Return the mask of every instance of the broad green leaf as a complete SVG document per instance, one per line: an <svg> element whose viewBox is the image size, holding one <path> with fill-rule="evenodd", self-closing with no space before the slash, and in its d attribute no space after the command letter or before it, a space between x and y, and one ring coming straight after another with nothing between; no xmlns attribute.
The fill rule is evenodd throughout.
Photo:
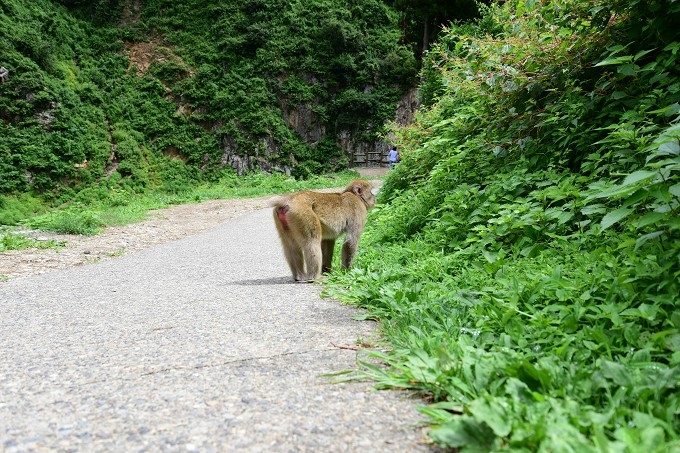
<svg viewBox="0 0 680 453"><path fill-rule="evenodd" d="M668 349L672 351L676 352L680 351L680 334L675 334L667 336L664 340L664 346Z"/></svg>
<svg viewBox="0 0 680 453"><path fill-rule="evenodd" d="M645 55L646 55L652 52L657 49L650 49L648 50L644 50L637 52L633 59L636 61Z"/></svg>
<svg viewBox="0 0 680 453"><path fill-rule="evenodd" d="M494 444L495 436L493 432L486 424L478 422L469 416L459 416L454 418L450 421L432 429L430 432L431 437L437 442L441 443L449 447L458 448L475 448L481 451L489 451L491 446Z"/></svg>
<svg viewBox="0 0 680 453"><path fill-rule="evenodd" d="M518 370L517 377L527 384L528 387L534 390L541 390L550 387L550 376L546 371L538 368L528 361L524 361Z"/></svg>
<svg viewBox="0 0 680 453"><path fill-rule="evenodd" d="M659 310L659 306L642 303L639 307L639 312L642 317L647 320L654 320Z"/></svg>
<svg viewBox="0 0 680 453"><path fill-rule="evenodd" d="M541 451L550 452L592 452L593 450L588 441L578 428L569 422L564 416L559 419L548 423L546 427L546 438L541 444Z"/></svg>
<svg viewBox="0 0 680 453"><path fill-rule="evenodd" d="M601 226L603 231L620 221L632 213L635 209L627 208L620 208L610 212L604 216L601 222Z"/></svg>
<svg viewBox="0 0 680 453"><path fill-rule="evenodd" d="M634 246L636 242L636 239L632 238L631 238L621 242L618 246L617 249L622 249Z"/></svg>
<svg viewBox="0 0 680 453"><path fill-rule="evenodd" d="M669 188L669 192L673 195L677 197L680 197L680 184L675 184Z"/></svg>
<svg viewBox="0 0 680 453"><path fill-rule="evenodd" d="M671 51L674 55L680 51L680 41L674 41L666 46L663 50L666 51ZM674 0L674 2L676 1L678 0Z"/></svg>
<svg viewBox="0 0 680 453"><path fill-rule="evenodd" d="M498 258L496 254L486 250L483 250L482 253L485 258L487 262L492 264L496 262Z"/></svg>
<svg viewBox="0 0 680 453"><path fill-rule="evenodd" d="M666 217L666 213L655 212L651 212L642 216L634 221L633 224L636 228L643 228L649 225L654 224Z"/></svg>
<svg viewBox="0 0 680 453"><path fill-rule="evenodd" d="M630 64L626 64L619 66L618 71L618 73L628 76L633 76L637 75L640 70L639 66L635 64L629 63Z"/></svg>
<svg viewBox="0 0 680 453"><path fill-rule="evenodd" d="M594 351L598 349L602 346L601 344L586 340L584 340L583 343L585 347L589 349Z"/></svg>
<svg viewBox="0 0 680 453"><path fill-rule="evenodd" d="M671 314L670 318L672 323L675 327L680 329L680 311L675 311Z"/></svg>
<svg viewBox="0 0 680 453"><path fill-rule="evenodd" d="M486 423L494 432L498 437L506 437L510 432L512 426L508 415L504 407L507 406L507 402L501 399L489 397L489 400L480 399L474 400L469 407L470 413L474 416L477 421Z"/></svg>
<svg viewBox="0 0 680 453"><path fill-rule="evenodd" d="M667 222L667 227L670 229L680 229L680 216L676 216L678 217L671 217Z"/></svg>
<svg viewBox="0 0 680 453"><path fill-rule="evenodd" d="M660 81L664 80L668 78L669 74L668 72L660 72L662 73L658 73L651 78L650 81L651 84L654 84Z"/></svg>
<svg viewBox="0 0 680 453"><path fill-rule="evenodd" d="M612 447L612 443L603 432L602 427L605 423L600 423L602 424L598 424L594 427L595 429L594 442L596 446L600 452L604 452L615 451ZM619 450L623 451L625 447L623 444Z"/></svg>
<svg viewBox="0 0 680 453"><path fill-rule="evenodd" d="M635 250L639 249L640 247L650 240L657 238L663 234L664 234L664 231L655 231L657 232L650 233L642 236L636 240Z"/></svg>
<svg viewBox="0 0 680 453"><path fill-rule="evenodd" d="M655 110L650 112L651 113L663 114L664 116L668 116L668 117L676 115L680 112L680 103L675 103L671 104L663 108Z"/></svg>
<svg viewBox="0 0 680 453"><path fill-rule="evenodd" d="M663 143L659 147L657 152L661 155L676 155L680 154L680 144L676 141L671 141Z"/></svg>
<svg viewBox="0 0 680 453"><path fill-rule="evenodd" d="M625 45L617 44L606 48L608 49L606 50L610 51L610 56L611 56L621 51L626 49L628 46L629 45Z"/></svg>
<svg viewBox="0 0 680 453"><path fill-rule="evenodd" d="M509 378L506 383L505 388L505 393L511 397L515 403L523 404L527 404L533 401L532 393L528 386L522 381L516 378Z"/></svg>
<svg viewBox="0 0 680 453"><path fill-rule="evenodd" d="M568 211L564 211L557 215L556 218L558 220L558 224L562 225L564 224L573 218L573 213L572 213Z"/></svg>
<svg viewBox="0 0 680 453"><path fill-rule="evenodd" d="M632 380L632 374L629 368L622 364L602 359L600 363L601 371L603 375L611 380L616 384L620 386L632 387L635 384Z"/></svg>
<svg viewBox="0 0 680 453"><path fill-rule="evenodd" d="M642 170L638 170L628 175L624 180L620 187L625 187L643 180L649 179L653 177L659 173L656 171Z"/></svg>
<svg viewBox="0 0 680 453"><path fill-rule="evenodd" d="M615 437L625 443L627 447L627 451L658 453L668 451L664 449L665 440L664 429L658 426L648 426L643 429L637 428L619 428L615 433Z"/></svg>
<svg viewBox="0 0 680 453"><path fill-rule="evenodd" d="M606 206L603 204L598 204L589 205L582 208L581 213L585 215L589 215L597 213L602 213L606 212Z"/></svg>
<svg viewBox="0 0 680 453"><path fill-rule="evenodd" d="M598 62L595 66L617 65L625 63L629 63L633 61L633 55L623 55L625 56L610 57Z"/></svg>
<svg viewBox="0 0 680 453"><path fill-rule="evenodd" d="M520 254L525 257L532 258L536 256L538 252L539 252L543 249L543 245L538 243L531 245L524 248L520 251Z"/></svg>
<svg viewBox="0 0 680 453"><path fill-rule="evenodd" d="M603 198L617 199L632 194L636 189L636 187L632 185L626 186L621 186L617 185L608 188L597 193L588 196L585 201L587 202L594 199Z"/></svg>
<svg viewBox="0 0 680 453"><path fill-rule="evenodd" d="M649 194L648 190L641 188L635 192L624 201L622 207L628 207L641 201L645 199Z"/></svg>
<svg viewBox="0 0 680 453"><path fill-rule="evenodd" d="M457 117L451 117L443 120L434 125L433 128L437 128L445 126L449 126L449 125L457 120Z"/></svg>

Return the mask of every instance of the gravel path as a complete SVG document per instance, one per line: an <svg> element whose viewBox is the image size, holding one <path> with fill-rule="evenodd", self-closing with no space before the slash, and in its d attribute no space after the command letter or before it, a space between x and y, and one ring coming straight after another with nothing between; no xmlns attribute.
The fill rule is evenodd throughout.
<svg viewBox="0 0 680 453"><path fill-rule="evenodd" d="M210 200L195 204L174 205L168 208L149 211L144 221L122 226L107 227L99 234L92 236L75 235L36 231L25 232L29 236L38 240L53 240L66 244L63 248L12 250L0 254L0 285L3 279L19 278L115 258L153 246L203 232L244 214L265 207L270 197Z"/></svg>
<svg viewBox="0 0 680 453"><path fill-rule="evenodd" d="M0 284L0 450L8 452L39 451L189 451L206 452L240 451L325 452L430 451L415 406L421 402L402 392L372 391L369 383L334 384L319 375L354 368L358 353L346 347L358 338L369 339L375 334L373 322L351 320L356 309L318 298L319 286L292 283L276 237L270 210L261 208L201 233L108 260L8 281Z"/></svg>

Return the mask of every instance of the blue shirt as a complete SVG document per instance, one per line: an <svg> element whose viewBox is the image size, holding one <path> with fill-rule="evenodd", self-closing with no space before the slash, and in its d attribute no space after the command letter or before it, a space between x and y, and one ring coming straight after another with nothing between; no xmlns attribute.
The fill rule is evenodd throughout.
<svg viewBox="0 0 680 453"><path fill-rule="evenodd" d="M395 149L391 149L388 155L389 162L396 162L398 158L398 153Z"/></svg>

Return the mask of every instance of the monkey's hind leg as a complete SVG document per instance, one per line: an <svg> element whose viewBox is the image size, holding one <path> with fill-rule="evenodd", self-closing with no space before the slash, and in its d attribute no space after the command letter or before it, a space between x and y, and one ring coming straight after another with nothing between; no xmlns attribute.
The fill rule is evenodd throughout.
<svg viewBox="0 0 680 453"><path fill-rule="evenodd" d="M322 261L322 252L321 241L311 239L307 243L303 248L303 252L306 270L306 276L303 280L310 281L321 279Z"/></svg>
<svg viewBox="0 0 680 453"><path fill-rule="evenodd" d="M302 281L306 280L304 269L304 260L302 251L298 244L295 243L291 237L287 237L284 241L283 237L282 240L284 250L284 254L288 263L295 281Z"/></svg>
<svg viewBox="0 0 680 453"><path fill-rule="evenodd" d="M306 272L306 276L305 280L312 281L320 279L322 268L322 230L320 220L313 214L307 216L307 222L306 229L302 231L299 236L302 247L301 247L304 258Z"/></svg>
<svg viewBox="0 0 680 453"><path fill-rule="evenodd" d="M302 255L302 250L295 240L290 231L285 215L286 211L281 211L285 208L276 208L274 211L275 224L281 241L285 257L295 281L301 281L305 279L303 254Z"/></svg>

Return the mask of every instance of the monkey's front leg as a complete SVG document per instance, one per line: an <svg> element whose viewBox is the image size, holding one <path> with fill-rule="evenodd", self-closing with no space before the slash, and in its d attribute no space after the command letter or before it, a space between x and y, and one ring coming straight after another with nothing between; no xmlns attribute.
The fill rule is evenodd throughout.
<svg viewBox="0 0 680 453"><path fill-rule="evenodd" d="M321 244L322 252L322 273L327 273L331 271L333 255L334 253L335 239L324 239Z"/></svg>
<svg viewBox="0 0 680 453"><path fill-rule="evenodd" d="M358 244L358 240L354 240L351 238L346 238L343 244L342 249L341 262L342 260L342 268L346 269L350 267L354 259L356 252Z"/></svg>

